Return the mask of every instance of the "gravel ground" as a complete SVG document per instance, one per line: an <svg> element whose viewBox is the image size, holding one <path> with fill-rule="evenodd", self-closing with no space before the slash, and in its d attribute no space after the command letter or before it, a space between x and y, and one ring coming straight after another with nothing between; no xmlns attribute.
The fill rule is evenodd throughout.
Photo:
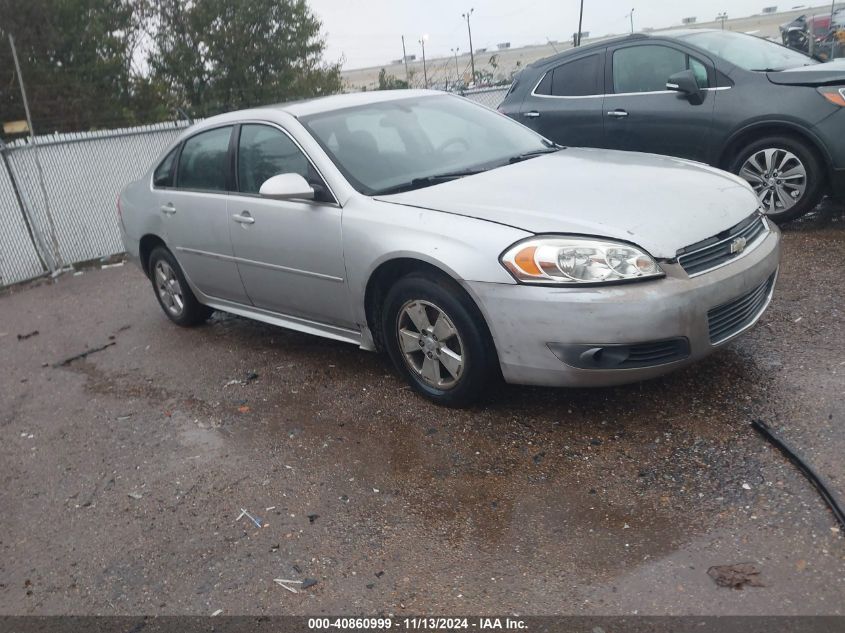
<svg viewBox="0 0 845 633"><path fill-rule="evenodd" d="M784 259L773 305L753 331L701 363L661 379L612 389L564 390L507 387L473 410L438 409L410 393L383 357L345 345L221 314L197 329L179 329L164 318L143 275L132 266L90 271L0 295L0 596L0 614L269 614L484 613L564 614L845 614L845 540L829 510L795 468L747 426L754 417L766 420L803 453L845 499L845 277L845 212L830 205L786 230ZM754 562L764 586L736 590L718 587L706 572L710 566ZM277 577L318 582L294 595L271 581ZM64 366L52 366L63 358L109 343L114 345ZM240 514L243 507L263 521L261 529Z"/></svg>

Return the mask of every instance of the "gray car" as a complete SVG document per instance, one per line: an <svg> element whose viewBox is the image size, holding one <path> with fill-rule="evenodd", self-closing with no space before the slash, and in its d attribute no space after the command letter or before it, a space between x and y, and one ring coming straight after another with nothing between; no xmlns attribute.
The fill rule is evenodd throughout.
<svg viewBox="0 0 845 633"><path fill-rule="evenodd" d="M141 179L128 185L119 197L121 225L127 251L148 276L166 316L179 325L196 325L219 310L389 353L396 367L416 391L439 403L458 407L470 402L502 376L509 383L557 386L602 386L659 376L709 354L752 326L768 306L778 270L780 234L760 212L756 194L740 177L677 158L595 149L563 149L511 119L460 97L427 91L387 91L337 96L232 113L209 119L188 129Z"/></svg>

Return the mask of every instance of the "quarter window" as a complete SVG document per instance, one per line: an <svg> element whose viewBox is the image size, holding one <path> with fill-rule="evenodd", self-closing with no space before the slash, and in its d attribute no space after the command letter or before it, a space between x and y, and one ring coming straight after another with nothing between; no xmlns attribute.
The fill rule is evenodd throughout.
<svg viewBox="0 0 845 633"><path fill-rule="evenodd" d="M232 127L223 127L200 133L188 139L185 143L180 157L178 171L178 188L211 191L225 191L227 187L228 157L228 147Z"/></svg>
<svg viewBox="0 0 845 633"><path fill-rule="evenodd" d="M563 64L547 72L535 91L536 94L556 96L585 96L602 94L599 87L600 77L600 57L597 53L574 61Z"/></svg>
<svg viewBox="0 0 845 633"><path fill-rule="evenodd" d="M168 188L173 186L173 169L175 157L177 153L178 148L171 151L164 159L155 170L153 178L153 185L156 187Z"/></svg>
<svg viewBox="0 0 845 633"><path fill-rule="evenodd" d="M311 164L295 143L282 131L266 125L246 124L241 127L238 156L238 176L239 190L244 193L258 194L262 184L273 176L285 173L295 173L300 175L313 185L318 178Z"/></svg>
<svg viewBox="0 0 845 633"><path fill-rule="evenodd" d="M613 84L615 93L657 92L666 90L666 83L670 76L683 70L692 69L701 88L708 87L706 68L701 62L674 48L656 45L642 45L619 49L613 53Z"/></svg>

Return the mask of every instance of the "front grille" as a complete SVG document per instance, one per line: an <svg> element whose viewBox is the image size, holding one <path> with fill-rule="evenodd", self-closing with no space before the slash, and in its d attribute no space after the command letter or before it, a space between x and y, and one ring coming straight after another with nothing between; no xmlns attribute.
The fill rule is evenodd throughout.
<svg viewBox="0 0 845 633"><path fill-rule="evenodd" d="M760 285L750 291L731 301L708 311L708 321L710 341L714 345L722 342L746 328L756 320L765 308L770 297L775 280L776 272Z"/></svg>
<svg viewBox="0 0 845 633"><path fill-rule="evenodd" d="M762 238L767 232L766 222L762 216L756 213L750 217L724 232L683 249L678 254L678 260L685 272L691 276L705 272L723 264L735 258L748 251L757 240ZM744 248L737 250L736 245L744 239Z"/></svg>

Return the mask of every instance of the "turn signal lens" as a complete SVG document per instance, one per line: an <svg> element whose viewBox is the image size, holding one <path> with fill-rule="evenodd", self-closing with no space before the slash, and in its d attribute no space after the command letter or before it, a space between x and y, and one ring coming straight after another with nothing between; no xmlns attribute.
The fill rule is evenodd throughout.
<svg viewBox="0 0 845 633"><path fill-rule="evenodd" d="M819 93L832 103L838 106L845 107L845 87L821 87L817 89Z"/></svg>
<svg viewBox="0 0 845 633"><path fill-rule="evenodd" d="M618 242L576 237L542 237L528 240L514 245L502 257L501 262L517 280L524 283L567 284L610 282L655 277L663 274L655 260L638 247Z"/></svg>

